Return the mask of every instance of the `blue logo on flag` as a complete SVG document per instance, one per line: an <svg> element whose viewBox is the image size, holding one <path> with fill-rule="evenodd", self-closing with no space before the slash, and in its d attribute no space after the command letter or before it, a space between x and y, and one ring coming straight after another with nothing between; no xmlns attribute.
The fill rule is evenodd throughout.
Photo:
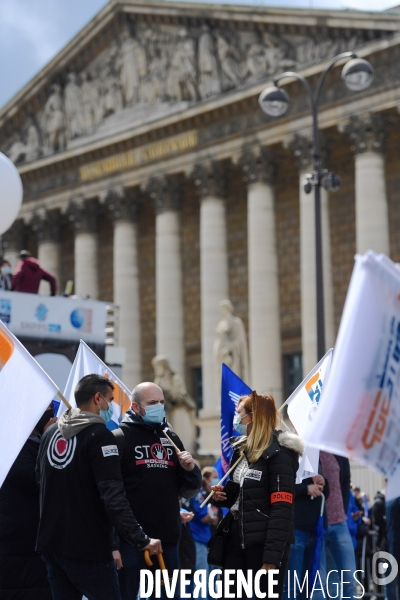
<svg viewBox="0 0 400 600"><path fill-rule="evenodd" d="M222 363L221 398L221 458L222 468L225 473L229 470L229 465L232 455L232 450L228 439L234 435L239 435L233 428L233 419L236 412L236 407L240 397L249 394L252 390L226 365Z"/></svg>

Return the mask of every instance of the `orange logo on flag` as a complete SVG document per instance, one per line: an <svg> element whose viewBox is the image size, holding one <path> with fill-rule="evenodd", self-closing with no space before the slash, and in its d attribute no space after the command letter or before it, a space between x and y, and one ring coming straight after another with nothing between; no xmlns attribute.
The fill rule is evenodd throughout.
<svg viewBox="0 0 400 600"><path fill-rule="evenodd" d="M131 405L131 401L128 395L121 388L115 381L112 381L114 388L114 402L119 405L121 409L122 415L129 409ZM104 377L109 378L108 374L106 372Z"/></svg>
<svg viewBox="0 0 400 600"><path fill-rule="evenodd" d="M14 350L14 344L11 338L6 334L4 330L0 328L0 371L11 357Z"/></svg>

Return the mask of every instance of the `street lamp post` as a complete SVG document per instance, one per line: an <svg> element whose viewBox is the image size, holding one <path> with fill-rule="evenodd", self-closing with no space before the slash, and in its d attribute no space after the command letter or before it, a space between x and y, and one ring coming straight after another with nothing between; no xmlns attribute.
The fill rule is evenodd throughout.
<svg viewBox="0 0 400 600"><path fill-rule="evenodd" d="M325 354L324 292L323 285L322 240L321 217L321 185L324 189L335 191L339 189L341 181L339 176L321 167L321 154L318 123L318 109L322 85L328 72L337 62L346 58L350 59L344 66L342 72L342 78L348 88L354 91L360 91L365 89L371 84L373 77L373 69L369 62L358 58L353 52L346 52L338 55L331 60L320 76L314 93L307 80L301 74L294 72L285 72L274 78L274 85L267 88L262 92L259 98L259 105L266 114L276 117L283 115L288 109L289 97L286 91L278 86L278 82L286 78L293 78L299 80L303 85L309 97L312 111L313 139L312 157L313 171L307 175L303 190L308 194L314 189L315 211L315 239L316 261L316 298L317 320L317 350L318 360Z"/></svg>

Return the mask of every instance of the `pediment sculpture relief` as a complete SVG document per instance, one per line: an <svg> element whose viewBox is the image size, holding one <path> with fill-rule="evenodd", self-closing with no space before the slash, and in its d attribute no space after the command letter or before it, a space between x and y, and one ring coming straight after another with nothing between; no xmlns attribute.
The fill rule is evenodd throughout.
<svg viewBox="0 0 400 600"><path fill-rule="evenodd" d="M117 39L81 72L68 71L49 86L47 99L43 107L37 114L27 117L25 125L2 144L2 148L16 164L28 162L118 131L175 110L183 109L191 104L209 99L234 89L242 88L267 78L283 69L302 67L361 44L364 34L358 33L347 39L328 33L318 37L274 34L252 30L237 30L204 25L188 28L175 25L151 26L128 23Z"/></svg>

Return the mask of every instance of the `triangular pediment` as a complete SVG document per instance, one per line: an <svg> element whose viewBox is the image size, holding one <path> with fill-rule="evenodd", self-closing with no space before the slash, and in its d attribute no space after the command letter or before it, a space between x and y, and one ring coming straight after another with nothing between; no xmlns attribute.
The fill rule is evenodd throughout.
<svg viewBox="0 0 400 600"><path fill-rule="evenodd" d="M373 39L388 36L399 27L400 19L393 15L375 15L373 21L368 13L329 11L313 11L189 3L128 0L124 2L111 2L0 112L0 148L17 164L29 163L65 150L74 150L110 136L182 111L193 105L207 102L270 79L274 74L287 69L299 69L317 63L346 50L358 48Z"/></svg>

